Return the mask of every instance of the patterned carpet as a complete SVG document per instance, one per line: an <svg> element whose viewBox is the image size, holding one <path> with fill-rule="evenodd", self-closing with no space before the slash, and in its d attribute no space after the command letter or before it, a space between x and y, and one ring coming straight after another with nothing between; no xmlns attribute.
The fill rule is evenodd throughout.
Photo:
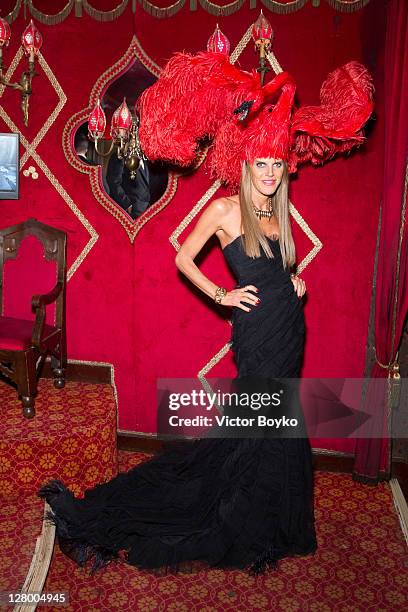
<svg viewBox="0 0 408 612"><path fill-rule="evenodd" d="M112 387L106 384L94 384L79 382L68 382L64 389L56 390L51 380L42 379L39 383L38 396L36 400L36 415L31 421L22 416L21 404L14 389L1 381L0 388L0 404L4 416L0 420L0 499L12 499L30 493L35 494L42 484L53 477L60 477L76 495L81 495L84 490L104 480L108 480L117 474L116 421L117 410Z"/></svg>
<svg viewBox="0 0 408 612"><path fill-rule="evenodd" d="M372 488L352 481L350 475L316 472L315 505L319 549L313 556L282 559L277 570L255 578L242 571L202 570L192 574L157 576L124 564L112 564L92 576L62 555L56 544L43 592L69 592L69 605L64 607L37 606L37 610L82 612L141 611L215 612L220 610L244 612L261 610L289 612L301 611L320 612L395 612L408 609L408 554L389 486L386 482ZM0 428L0 591L19 590L24 582L42 525L43 502L34 496L37 489L47 478L59 476L80 496L85 489L116 475L119 455L119 471L127 471L149 457L141 453L116 452L116 407L111 386L69 382L64 390L54 390L51 381L41 380L37 403L37 416L31 422L22 418L20 405L12 388L0 384L0 404L4 413Z"/></svg>
<svg viewBox="0 0 408 612"><path fill-rule="evenodd" d="M42 484L51 478L59 477L78 495L82 495L85 489L116 475L118 469L116 440L117 412L112 386L75 382L68 382L63 390L55 390L52 380L40 379L35 418L28 420L22 416L21 404L13 387L1 381L0 388L0 405L2 413L0 426L0 591L21 590L35 550L36 539L41 533L44 502L36 497L36 492Z"/></svg>
<svg viewBox="0 0 408 612"><path fill-rule="evenodd" d="M36 540L41 533L44 508L44 501L31 495L25 496L21 495L19 498L11 500L1 500L0 509L0 592L20 590L23 585L35 550ZM4 609L0 604L0 609Z"/></svg>
<svg viewBox="0 0 408 612"><path fill-rule="evenodd" d="M299 611L322 612L378 612L408 610L408 555L388 484L382 483L373 489L352 481L349 475L317 472L316 477L316 512L319 549L315 554L308 557L281 560L278 571L270 571L265 576L253 577L241 571L208 570L193 574L158 577L124 564L111 565L92 577L64 557L56 547L44 591L69 590L70 605L63 609L77 612L121 610L125 611L214 612L221 610L245 612L256 610L291 612ZM127 470L146 458L144 454L119 452L120 471ZM39 606L38 610L50 610L55 608Z"/></svg>

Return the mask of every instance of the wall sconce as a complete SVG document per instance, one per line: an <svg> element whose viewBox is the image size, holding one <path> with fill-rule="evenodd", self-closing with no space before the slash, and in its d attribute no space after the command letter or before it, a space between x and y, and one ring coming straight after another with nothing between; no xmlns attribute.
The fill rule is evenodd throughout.
<svg viewBox="0 0 408 612"><path fill-rule="evenodd" d="M135 178L140 159L147 159L141 149L138 134L139 121L136 109L133 118L124 98L122 104L117 108L112 117L110 132L112 140L111 145L108 151L104 153L98 150L98 142L104 135L106 127L106 117L99 100L88 119L88 133L89 137L95 144L95 149L100 156L105 157L110 155L115 145L118 145L117 155L119 159L124 159L127 167L129 169L131 179Z"/></svg>
<svg viewBox="0 0 408 612"><path fill-rule="evenodd" d="M270 70L266 63L266 54L270 49L273 37L273 30L268 20L266 19L261 9L261 12L257 20L253 25L252 30L252 36L255 43L255 48L259 53L259 66L257 70L261 75L261 85L263 85L266 72Z"/></svg>
<svg viewBox="0 0 408 612"><path fill-rule="evenodd" d="M22 35L22 44L24 51L28 58L28 62L29 70L22 73L19 84L18 82L7 82L3 74L3 48L8 46L11 36L11 30L9 24L4 19L0 18L0 84L10 87L21 92L21 106L23 113L25 126L28 127L28 117L29 99L32 92L32 77L39 75L35 71L35 57L38 53L42 45L42 36L32 21L32 19Z"/></svg>

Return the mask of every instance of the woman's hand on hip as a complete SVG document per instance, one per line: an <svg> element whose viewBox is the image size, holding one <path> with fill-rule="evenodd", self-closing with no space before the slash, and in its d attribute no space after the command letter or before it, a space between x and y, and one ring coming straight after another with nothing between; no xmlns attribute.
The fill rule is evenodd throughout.
<svg viewBox="0 0 408 612"><path fill-rule="evenodd" d="M234 306L239 308L250 313L251 309L240 302L244 302L243 301L252 305L253 306L260 304L260 299L255 295L252 292L258 293L258 289L253 285L246 285L245 287L234 289L228 292L221 300L221 304L227 306Z"/></svg>
<svg viewBox="0 0 408 612"><path fill-rule="evenodd" d="M306 286L304 281L299 277L295 274L291 274L291 280L294 286L294 289L298 296L298 297L302 297L305 294L306 290Z"/></svg>

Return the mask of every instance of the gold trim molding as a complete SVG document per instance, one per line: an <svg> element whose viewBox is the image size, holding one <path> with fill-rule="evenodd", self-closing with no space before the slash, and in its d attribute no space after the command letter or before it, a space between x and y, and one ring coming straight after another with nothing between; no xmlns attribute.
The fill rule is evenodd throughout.
<svg viewBox="0 0 408 612"><path fill-rule="evenodd" d="M343 12L347 12L349 13L354 12L363 8L368 4L370 0L326 0L327 3L333 8L339 11Z"/></svg>
<svg viewBox="0 0 408 612"><path fill-rule="evenodd" d="M186 0L177 0L166 7L160 7L147 0L117 0L117 6L110 10L100 10L95 8L90 0L67 0L65 7L55 14L46 14L35 7L35 0L20 0L16 0L15 6L4 18L11 24L18 16L23 4L24 20L28 13L41 23L48 25L55 25L64 21L74 12L75 17L80 18L85 13L93 19L101 22L114 21L124 14L130 3L132 13L136 13L136 4L140 5L145 12L159 19L174 16L186 5ZM218 16L227 16L237 12L244 6L248 4L250 9L257 9L257 0L234 0L228 3L220 4L215 3L210 0L189 0L188 7L191 12L196 12L199 4L205 12ZM299 10L309 3L315 8L320 7L320 0L292 0L288 2L277 0L260 0L262 5L273 13L282 14L289 14ZM338 11L351 13L364 8L371 0L325 0L331 7Z"/></svg>
<svg viewBox="0 0 408 612"><path fill-rule="evenodd" d="M287 2L283 3L278 0L261 0L262 4L272 12L280 14L287 14L295 12L299 10L305 6L308 0L292 0L291 2Z"/></svg>
<svg viewBox="0 0 408 612"><path fill-rule="evenodd" d="M25 0L25 9L28 8L30 13L32 17L41 23L48 25L55 25L64 21L68 16L71 12L74 5L74 0L68 0L67 4L62 10L54 14L49 15L42 12L35 7L32 0Z"/></svg>
<svg viewBox="0 0 408 612"><path fill-rule="evenodd" d="M146 12L152 16L160 19L170 17L176 15L184 6L187 0L177 0L172 4L165 8L159 7L152 3L147 0L138 0L139 3Z"/></svg>
<svg viewBox="0 0 408 612"><path fill-rule="evenodd" d="M234 0L234 1L224 5L214 3L209 0L198 0L201 7L207 12L213 15L218 16L227 16L231 15L235 13L242 8L245 3L245 0Z"/></svg>

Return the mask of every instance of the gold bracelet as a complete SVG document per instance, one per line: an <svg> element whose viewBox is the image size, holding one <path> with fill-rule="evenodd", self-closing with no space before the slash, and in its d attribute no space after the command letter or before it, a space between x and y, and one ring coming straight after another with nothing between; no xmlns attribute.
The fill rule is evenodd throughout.
<svg viewBox="0 0 408 612"><path fill-rule="evenodd" d="M214 299L215 303L220 304L223 297L227 294L227 290L226 289L222 287L218 287L216 290Z"/></svg>

